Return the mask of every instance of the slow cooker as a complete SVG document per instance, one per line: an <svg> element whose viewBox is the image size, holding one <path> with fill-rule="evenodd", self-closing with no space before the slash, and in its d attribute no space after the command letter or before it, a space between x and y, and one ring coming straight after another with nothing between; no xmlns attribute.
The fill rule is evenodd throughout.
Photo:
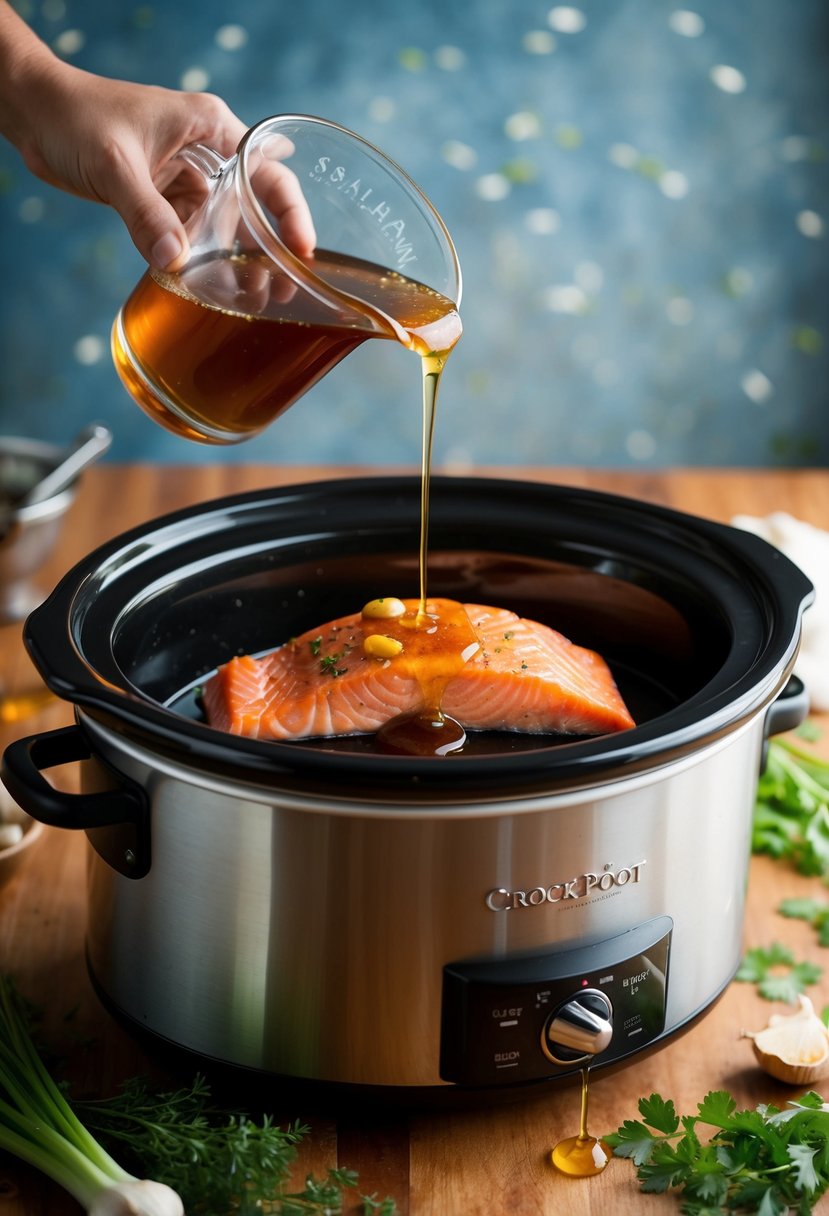
<svg viewBox="0 0 829 1216"><path fill-rule="evenodd" d="M435 596L504 606L551 626L606 658L638 725L598 738L472 733L463 753L440 758L374 754L370 737L277 744L223 734L201 719L198 689L216 667L237 653L258 654L381 595L418 595L419 479L382 477L299 485L222 499L158 519L107 543L76 566L26 622L26 645L49 688L75 705L75 725L16 741L4 752L3 779L25 810L45 823L85 831L89 841L87 957L92 978L110 1010L155 1041L255 1074L393 1094L491 1093L556 1083L584 1067L614 1067L680 1031L712 1003L732 978L740 958L752 811L766 739L800 721L807 707L790 676L812 587L798 568L760 538L726 526L619 496L515 480L433 479L428 592ZM45 779L45 769L81 761L81 793L61 792Z"/></svg>

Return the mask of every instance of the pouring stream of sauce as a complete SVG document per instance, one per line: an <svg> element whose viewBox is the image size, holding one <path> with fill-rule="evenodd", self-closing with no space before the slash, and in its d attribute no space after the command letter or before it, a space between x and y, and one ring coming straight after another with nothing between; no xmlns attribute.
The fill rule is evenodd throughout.
<svg viewBox="0 0 829 1216"><path fill-rule="evenodd" d="M419 605L416 613L407 613L401 622L428 638L428 644L422 647L418 657L418 677L424 697L422 710L396 716L379 729L375 737L375 746L380 752L421 756L444 756L463 749L467 734L459 722L442 714L441 703L444 689L477 649L477 641L462 605L444 601L440 613L429 612L427 581L431 470L438 390L447 359L462 332L460 318L453 306L442 315L419 329L407 330L413 349L420 355L422 363L423 403L421 477L421 510L419 552Z"/></svg>

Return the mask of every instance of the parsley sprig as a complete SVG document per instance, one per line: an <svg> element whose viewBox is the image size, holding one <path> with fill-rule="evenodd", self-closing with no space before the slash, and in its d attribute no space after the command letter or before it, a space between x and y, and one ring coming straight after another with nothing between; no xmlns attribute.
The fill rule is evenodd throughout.
<svg viewBox="0 0 829 1216"><path fill-rule="evenodd" d="M775 942L768 947L757 947L747 951L735 976L737 981L755 983L759 993L764 999L792 1004L796 1003L798 994L804 992L805 988L818 982L822 975L822 967L807 961L796 962L793 953L785 945Z"/></svg>
<svg viewBox="0 0 829 1216"><path fill-rule="evenodd" d="M345 656L345 652L340 653L333 653L325 656L321 659L320 666L320 670L321 674L326 674L334 678L344 675L349 670L345 667L338 667L337 665Z"/></svg>
<svg viewBox="0 0 829 1216"><path fill-rule="evenodd" d="M338 663L346 658L352 648L346 645L342 652L332 652L326 655L320 655L323 642L322 634L308 641L309 650L312 656L320 659L320 674L336 678L345 674L349 670L345 667L338 667Z"/></svg>
<svg viewBox="0 0 829 1216"><path fill-rule="evenodd" d="M787 918L803 920L810 924L817 934L818 944L823 947L829 947L829 901L814 899L806 897L784 899L778 910L781 915Z"/></svg>
<svg viewBox="0 0 829 1216"><path fill-rule="evenodd" d="M644 1192L663 1193L673 1189L680 1192L685 1216L717 1216L744 1211L763 1216L781 1216L790 1211L806 1216L829 1186L829 1108L821 1096L811 1091L782 1111L771 1105L740 1111L733 1097L725 1091L711 1091L698 1106L696 1116L678 1116L672 1101L654 1093L638 1102L641 1120L628 1120L614 1133L602 1137L617 1156L630 1158L637 1167L637 1176ZM700 1124L717 1129L706 1143L699 1134Z"/></svg>
<svg viewBox="0 0 829 1216"><path fill-rule="evenodd" d="M829 881L829 762L799 747L785 738L770 741L765 769L759 780L753 818L752 851L792 861L798 871L809 876L820 876Z"/></svg>

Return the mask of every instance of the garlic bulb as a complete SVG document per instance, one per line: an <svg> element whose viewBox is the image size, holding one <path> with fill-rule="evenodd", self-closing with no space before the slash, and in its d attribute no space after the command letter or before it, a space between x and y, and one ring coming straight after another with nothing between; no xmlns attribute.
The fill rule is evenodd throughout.
<svg viewBox="0 0 829 1216"><path fill-rule="evenodd" d="M754 1051L761 1068L775 1078L790 1084L809 1084L829 1074L829 1030L817 1015L808 997L800 994L798 1011L789 1015L773 1015L765 1029L758 1032L744 1032L744 1036L753 1040Z"/></svg>

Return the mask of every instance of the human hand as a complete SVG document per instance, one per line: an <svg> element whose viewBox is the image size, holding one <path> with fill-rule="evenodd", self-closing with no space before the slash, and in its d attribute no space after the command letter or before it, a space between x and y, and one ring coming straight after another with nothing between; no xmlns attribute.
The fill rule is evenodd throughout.
<svg viewBox="0 0 829 1216"><path fill-rule="evenodd" d="M222 156L231 157L247 128L219 97L203 93L186 93L101 78L73 69L73 77L60 86L68 94L62 107L50 107L50 113L61 115L60 122L38 119L22 152L29 168L45 181L81 196L109 204L121 215L139 252L156 268L174 270L186 263L189 248L183 222L201 202L204 187L177 156L182 147L195 142L206 142ZM300 256L313 252L316 237L296 177L287 173L281 177L278 210L284 240Z"/></svg>
<svg viewBox="0 0 829 1216"><path fill-rule="evenodd" d="M189 143L204 142L225 158L233 154L247 127L219 97L205 93L189 93L104 78L74 67L56 58L7 4L0 0L0 78L0 130L17 146L28 168L39 178L72 194L111 205L121 216L139 252L154 268L176 270L188 260L189 246L183 222L203 199L205 186L177 154ZM316 241L311 217L295 175L284 170L268 199L286 243L299 257L312 254Z"/></svg>

